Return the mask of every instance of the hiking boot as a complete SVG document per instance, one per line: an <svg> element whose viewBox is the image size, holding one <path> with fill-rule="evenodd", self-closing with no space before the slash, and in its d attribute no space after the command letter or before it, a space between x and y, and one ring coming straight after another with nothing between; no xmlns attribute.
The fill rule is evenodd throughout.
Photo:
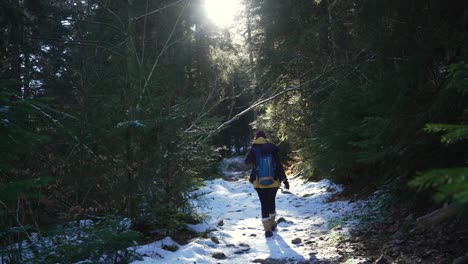
<svg viewBox="0 0 468 264"><path fill-rule="evenodd" d="M271 237L273 236L271 222L270 217L262 219L262 223L265 231L265 237Z"/></svg>
<svg viewBox="0 0 468 264"><path fill-rule="evenodd" d="M276 216L276 213L270 213L269 218L270 224L269 222L271 229L271 231L275 231L275 230L277 226L277 224L275 220Z"/></svg>

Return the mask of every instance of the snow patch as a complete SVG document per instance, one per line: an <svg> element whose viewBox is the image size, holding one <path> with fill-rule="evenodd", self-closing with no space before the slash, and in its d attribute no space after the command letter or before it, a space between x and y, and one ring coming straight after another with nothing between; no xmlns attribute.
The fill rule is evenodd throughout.
<svg viewBox="0 0 468 264"><path fill-rule="evenodd" d="M143 255L145 259L133 263L249 263L256 259L278 259L293 263L304 261L329 261L338 259L341 255L337 252L333 241L348 236L351 228L359 222L349 215L359 215L366 203L362 201L358 202L345 201L327 202L333 194L342 191L342 186L335 184L328 180L322 180L318 182L307 182L299 178L288 179L291 187L289 191L282 189L278 191L276 203L277 213L277 219L281 217L285 220L280 223L272 238L265 239L261 219L260 204L255 189L247 180L250 171L243 163L244 156L226 159L221 163L220 169L226 177L236 181L219 179L204 182L205 186L196 192L203 195L203 200L194 202L198 209L198 213L208 216L203 223L187 226L197 232L211 231L208 238L198 238L183 246L177 245L179 249L174 252L163 250L163 244L177 244L169 238L143 246L137 247L137 251ZM360 263L366 260L354 259L346 263ZM298 241L297 237L301 239L301 243L292 243Z"/></svg>

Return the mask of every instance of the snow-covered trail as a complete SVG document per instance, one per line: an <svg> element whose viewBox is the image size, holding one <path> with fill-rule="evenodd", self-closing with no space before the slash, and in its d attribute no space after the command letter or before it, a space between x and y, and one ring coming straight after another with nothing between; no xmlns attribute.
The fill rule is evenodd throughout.
<svg viewBox="0 0 468 264"><path fill-rule="evenodd" d="M289 179L290 185L290 191L280 189L277 196L277 219L282 217L286 221L280 222L272 238L265 239L260 214L260 204L256 193L252 186L247 180L248 170L243 164L243 156L224 160L222 167L225 178L207 181L205 186L198 192L205 193L204 198L200 203L200 212L209 216L204 223L189 227L199 232L210 231L207 238L198 238L186 245L181 246L169 238L146 245L138 247L137 251L143 255L144 259L135 263L301 263L358 263L365 260L353 258L346 259L346 249L343 245L347 239L349 229L354 223L350 221L345 221L344 215L357 214L364 203L360 202L339 201L327 203L327 199L335 192L341 191L341 187L326 180L315 182L306 182L298 178ZM174 252L164 250L175 246L179 248Z"/></svg>

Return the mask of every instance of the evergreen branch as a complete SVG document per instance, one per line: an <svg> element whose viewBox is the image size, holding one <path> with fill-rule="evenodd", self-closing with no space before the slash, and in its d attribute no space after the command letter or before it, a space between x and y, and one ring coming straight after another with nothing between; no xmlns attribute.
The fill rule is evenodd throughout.
<svg viewBox="0 0 468 264"><path fill-rule="evenodd" d="M63 129L65 129L65 126L58 121L58 120L54 118L39 107L31 103L28 103L32 108L36 110L51 121L52 121L52 123ZM86 145L81 142L76 136L67 131L67 134L72 137L75 141L79 142L88 152L96 158L98 158L97 157L93 151ZM24 101L24 100L21 96L14 94L15 97L19 99Z"/></svg>
<svg viewBox="0 0 468 264"><path fill-rule="evenodd" d="M465 139L468 138L468 127L467 125L463 125L441 124L434 124L430 123L432 124L426 124L424 130L429 133L446 132L442 135L441 140L442 141L440 142L449 144L457 142Z"/></svg>

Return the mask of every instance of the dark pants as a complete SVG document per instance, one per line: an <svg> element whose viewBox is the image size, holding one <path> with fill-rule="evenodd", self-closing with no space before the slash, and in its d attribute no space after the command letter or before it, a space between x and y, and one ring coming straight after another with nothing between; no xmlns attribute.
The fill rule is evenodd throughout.
<svg viewBox="0 0 468 264"><path fill-rule="evenodd" d="M256 188L260 201L261 204L262 218L268 218L270 214L274 214L276 209L275 203L277 191L278 191L278 188L265 188L267 189Z"/></svg>

